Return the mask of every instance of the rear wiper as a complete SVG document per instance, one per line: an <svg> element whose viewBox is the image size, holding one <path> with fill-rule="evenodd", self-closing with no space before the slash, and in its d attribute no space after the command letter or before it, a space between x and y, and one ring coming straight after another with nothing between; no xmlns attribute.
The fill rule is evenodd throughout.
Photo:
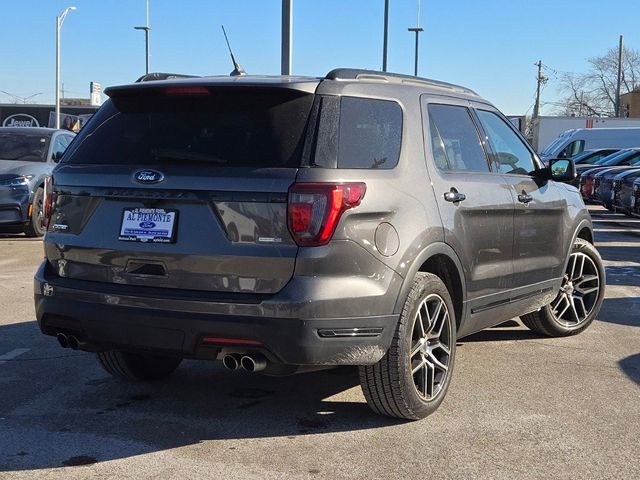
<svg viewBox="0 0 640 480"><path fill-rule="evenodd" d="M159 159L182 160L201 162L212 162L222 164L229 163L225 160L221 159L218 157L202 153L189 152L182 150L158 149L151 152L155 160Z"/></svg>

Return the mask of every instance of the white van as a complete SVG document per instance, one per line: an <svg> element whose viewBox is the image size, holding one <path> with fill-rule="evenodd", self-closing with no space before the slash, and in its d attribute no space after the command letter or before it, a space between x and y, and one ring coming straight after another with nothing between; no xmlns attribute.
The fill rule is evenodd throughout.
<svg viewBox="0 0 640 480"><path fill-rule="evenodd" d="M624 128L585 128L568 130L563 133L540 153L540 157L544 161L555 158L570 158L586 150L602 148L627 148L640 147L640 128L628 127Z"/></svg>

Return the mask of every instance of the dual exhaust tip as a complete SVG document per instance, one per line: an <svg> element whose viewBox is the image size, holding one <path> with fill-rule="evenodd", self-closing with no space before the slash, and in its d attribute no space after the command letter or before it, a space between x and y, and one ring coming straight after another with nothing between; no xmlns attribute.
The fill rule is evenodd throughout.
<svg viewBox="0 0 640 480"><path fill-rule="evenodd" d="M79 340L76 336L72 335L68 335L63 333L58 333L56 337L60 345L64 348L70 348L74 350L77 350L81 348L85 345L85 342Z"/></svg>
<svg viewBox="0 0 640 480"><path fill-rule="evenodd" d="M249 372L258 372L267 368L267 361L265 357L261 355L250 355L228 354L222 358L223 365L229 370L237 370L241 368Z"/></svg>

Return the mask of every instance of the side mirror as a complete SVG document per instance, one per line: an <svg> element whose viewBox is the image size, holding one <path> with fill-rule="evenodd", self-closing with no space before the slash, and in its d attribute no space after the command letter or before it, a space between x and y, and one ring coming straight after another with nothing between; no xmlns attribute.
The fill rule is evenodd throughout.
<svg viewBox="0 0 640 480"><path fill-rule="evenodd" d="M548 173L547 177L552 180L558 182L567 182L575 179L577 175L575 164L571 158L562 158L560 159L553 159L548 162L548 166L546 169Z"/></svg>
<svg viewBox="0 0 640 480"><path fill-rule="evenodd" d="M62 157L63 156L63 152L54 152L52 155L52 161L56 163L58 163Z"/></svg>

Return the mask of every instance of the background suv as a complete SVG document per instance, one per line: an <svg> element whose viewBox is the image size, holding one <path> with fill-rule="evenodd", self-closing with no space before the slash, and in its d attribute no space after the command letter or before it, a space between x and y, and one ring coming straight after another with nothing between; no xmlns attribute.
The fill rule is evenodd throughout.
<svg viewBox="0 0 640 480"><path fill-rule="evenodd" d="M592 243L592 222L576 189L553 180L573 179L576 170L571 160L552 161L545 169L531 148L498 110L467 88L406 76L339 68L323 78L279 77L213 77L144 82L105 90L110 98L84 127L47 184L45 259L35 277L35 301L39 325L45 334L57 336L62 346L94 351L108 373L128 379L147 380L165 377L177 368L183 358L221 359L227 368L283 375L324 366L359 365L363 393L372 409L381 414L410 419L422 418L434 411L445 397L454 364L457 339L519 315L530 329L549 336L570 335L584 330L595 318L604 296L604 270Z"/></svg>
<svg viewBox="0 0 640 480"><path fill-rule="evenodd" d="M47 128L17 127L0 127L0 228L14 232L24 232L31 237L39 237L45 233L42 214L45 177L50 174L71 141L76 135L72 132Z"/></svg>

